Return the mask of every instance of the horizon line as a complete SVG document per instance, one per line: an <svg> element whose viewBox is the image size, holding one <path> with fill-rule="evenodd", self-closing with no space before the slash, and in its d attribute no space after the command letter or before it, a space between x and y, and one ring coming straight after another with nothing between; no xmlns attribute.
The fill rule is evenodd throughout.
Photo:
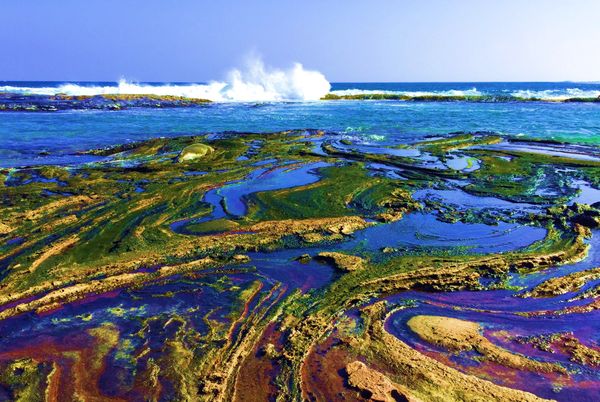
<svg viewBox="0 0 600 402"><path fill-rule="evenodd" d="M558 80L554 81L542 80L515 80L503 81L501 80L455 81L450 80L446 81L423 81L419 80L415 81L333 81L327 81L331 84L450 84L505 83L566 83L589 84L600 84L600 80ZM0 79L0 83L16 82L31 82L38 83L42 82L53 83L118 83L123 80L129 83L162 84L166 83L177 84L208 84L216 80L202 81L191 81L169 80L162 81L130 80L124 79L114 80L54 80L43 80L39 79L29 80L18 79L20 80Z"/></svg>

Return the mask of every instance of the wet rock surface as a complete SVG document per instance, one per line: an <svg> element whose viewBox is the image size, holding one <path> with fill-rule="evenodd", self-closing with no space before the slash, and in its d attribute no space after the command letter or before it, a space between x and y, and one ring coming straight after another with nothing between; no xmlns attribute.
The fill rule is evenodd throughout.
<svg viewBox="0 0 600 402"><path fill-rule="evenodd" d="M261 400L495 400L499 401L592 400L600 388L598 377L599 292L598 203L588 198L600 183L600 163L591 147L523 142L489 133L460 133L408 144L366 144L317 130L292 130L274 133L226 133L155 139L82 152L94 160L86 164L10 168L0 173L0 399L45 395L73 400L246 400L254 395ZM46 102L54 108L89 102L98 105L172 102L174 106L191 100L132 98L73 99L59 96Z"/></svg>

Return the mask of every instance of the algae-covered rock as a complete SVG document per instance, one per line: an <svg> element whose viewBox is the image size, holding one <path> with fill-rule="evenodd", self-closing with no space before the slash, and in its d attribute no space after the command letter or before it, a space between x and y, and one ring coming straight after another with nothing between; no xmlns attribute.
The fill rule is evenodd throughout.
<svg viewBox="0 0 600 402"><path fill-rule="evenodd" d="M0 367L0 383L4 389L10 387L12 398L9 400L20 401L43 401L44 399L39 396L44 394L44 387L50 371L51 367L49 363L42 363L30 358L23 358L4 363Z"/></svg>
<svg viewBox="0 0 600 402"><path fill-rule="evenodd" d="M2 222L0 222L0 235L4 235L10 233L13 229L12 227Z"/></svg>
<svg viewBox="0 0 600 402"><path fill-rule="evenodd" d="M311 260L311 256L308 254L303 254L295 258L295 261L297 261L301 263L307 263Z"/></svg>
<svg viewBox="0 0 600 402"><path fill-rule="evenodd" d="M359 270L364 267L365 261L361 257L350 255L334 252L320 252L315 258L319 260L331 263L337 268L343 271L348 272Z"/></svg>
<svg viewBox="0 0 600 402"><path fill-rule="evenodd" d="M215 149L208 145L200 143L196 143L188 146L183 149L178 157L178 161L181 162L193 160L202 158L213 153Z"/></svg>

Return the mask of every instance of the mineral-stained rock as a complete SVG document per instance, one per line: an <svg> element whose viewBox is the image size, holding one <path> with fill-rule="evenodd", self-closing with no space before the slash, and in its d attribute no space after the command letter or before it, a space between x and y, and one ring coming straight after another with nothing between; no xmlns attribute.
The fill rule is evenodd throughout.
<svg viewBox="0 0 600 402"><path fill-rule="evenodd" d="M446 349L445 355L467 352L465 357L483 361L482 367L455 369L461 362L425 355L386 330L386 322L399 308L416 315L425 304L413 299L375 301L408 290L435 292L482 289L509 285L505 280L513 271L529 272L583 259L592 243L587 241L600 216L600 203L568 205L533 195L533 177L544 178L562 188L570 181L553 176L552 167L568 166L592 182L600 163L486 149L471 149L473 144L496 143L501 139L465 135L427 142L416 147L436 157L450 157L449 150L462 148L482 162L477 172L427 168L409 158L360 153L341 154L323 137L324 159L314 151L315 130L271 134L218 135L155 139L83 153L108 159L80 167L20 168L0 171L1 200L0 229L0 318L16 323L51 319L58 336L51 343L31 337L32 348L11 345L23 328L1 334L7 339L0 361L0 384L13 399L33 400L40 395L65 395L65 399L77 399L73 384L94 387L94 395L80 394L84 400L114 398L193 400L338 400L345 399L451 401L538 401L535 395L509 387L539 390L546 396L553 385L585 384L576 376L567 379L562 367L503 349L485 338L478 323L443 317L415 317L410 324L422 338ZM394 240L378 251L361 244L349 249L340 243L360 229L400 219L405 214L423 208L447 221L492 224L504 219L547 229L547 237L526 248L482 255L465 247L449 252L425 245L414 250L396 249ZM544 214L507 209L507 213L465 211L439 200L422 207L410 196L417 189L442 187L446 179L469 181L468 193L553 205ZM330 166L309 171L319 180L303 185L284 181L281 189L233 194L248 206L246 216L218 218L218 207L207 192L223 195L220 205L225 212L233 199L219 189L250 177L261 179L319 160ZM589 312L600 308L600 287L585 287L600 277L599 268L546 282L533 291L550 295L585 289L576 296L589 299L589 304L567 304L564 310L514 312L519 317ZM333 275L322 288L310 266L272 277L269 273L239 266L249 261L248 253L267 253L284 248L301 263L319 259L349 274ZM583 364L592 371L600 365L599 348L587 338L575 338L575 332L554 340L552 350L573 360L568 369ZM108 96L88 101L103 107L127 108L152 102L163 106L165 99ZM407 181L371 174L367 162L402 168ZM109 308L110 315L99 313L86 301L115 296L117 306ZM116 381L110 395L100 395L98 378L107 374ZM144 310L146 297L165 298L166 311ZM544 384L528 387L518 373L533 370ZM184 294L197 283L211 291L200 295L199 304ZM114 317L130 318L143 325L104 326ZM319 253L315 246L340 247L340 252ZM221 294L215 304L201 302L204 296ZM148 355L148 345L163 342ZM199 319L208 331L197 332ZM510 329L499 336L510 339ZM119 305L131 296L132 304ZM99 340L89 346L89 337ZM171 99L180 105L187 100Z"/></svg>
<svg viewBox="0 0 600 402"><path fill-rule="evenodd" d="M424 340L430 343L440 345L453 351L466 351L475 350L480 353L487 359L505 366L536 372L554 372L567 373L564 368L555 364L539 362L508 351L495 345L486 338L480 334L481 327L477 323L449 317L420 315L411 318L407 324L411 330Z"/></svg>
<svg viewBox="0 0 600 402"><path fill-rule="evenodd" d="M369 397L370 400L384 402L396 402L400 401L413 402L417 402L420 400L410 396L407 390L403 387L392 382L388 377L381 373L368 367L363 363L359 361L350 362L346 367L346 372L348 376L348 383L349 385L362 391L364 395Z"/></svg>
<svg viewBox="0 0 600 402"><path fill-rule="evenodd" d="M279 357L280 355L275 346L273 343L266 343L261 349L261 353L271 359L275 359Z"/></svg>
<svg viewBox="0 0 600 402"><path fill-rule="evenodd" d="M237 254L232 257L233 261L237 262L238 263L246 263L251 261L249 260L251 260L249 256L244 254Z"/></svg>
<svg viewBox="0 0 600 402"><path fill-rule="evenodd" d="M530 291L524 294L525 297L550 297L580 290L586 283L600 278L600 268L596 268L577 272L564 276L551 278L541 283Z"/></svg>
<svg viewBox="0 0 600 402"><path fill-rule="evenodd" d="M600 367L600 351L597 347L593 348L587 346L581 343L578 339L571 335L567 335L563 337L563 346L571 355L571 360L588 366L595 367Z"/></svg>
<svg viewBox="0 0 600 402"><path fill-rule="evenodd" d="M13 230L10 226L1 222L0 223L0 235L8 234L9 233Z"/></svg>
<svg viewBox="0 0 600 402"><path fill-rule="evenodd" d="M355 349L367 348L382 366L394 373L391 377L397 383L410 389L412 394L424 400L447 401L509 401L513 402L530 401L548 401L530 393L501 386L474 376L464 374L433 359L415 350L385 330L384 325L386 314L385 304L381 301L367 307L362 310L365 321L365 331L364 336L355 338L352 343Z"/></svg>

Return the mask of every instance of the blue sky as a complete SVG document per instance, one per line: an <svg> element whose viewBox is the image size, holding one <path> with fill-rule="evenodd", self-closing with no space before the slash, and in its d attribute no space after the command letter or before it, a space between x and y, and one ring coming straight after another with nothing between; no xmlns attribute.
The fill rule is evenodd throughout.
<svg viewBox="0 0 600 402"><path fill-rule="evenodd" d="M223 78L228 70L241 65L246 56L253 52L261 55L267 65L284 68L296 61L324 73L330 81L525 81L600 80L600 0L486 0L423 0L415 1L387 0L303 1L231 0L207 1L191 0L53 0L2 0L0 7L0 37L2 41L0 61L0 80L116 80L121 77L143 81L204 81Z"/></svg>

